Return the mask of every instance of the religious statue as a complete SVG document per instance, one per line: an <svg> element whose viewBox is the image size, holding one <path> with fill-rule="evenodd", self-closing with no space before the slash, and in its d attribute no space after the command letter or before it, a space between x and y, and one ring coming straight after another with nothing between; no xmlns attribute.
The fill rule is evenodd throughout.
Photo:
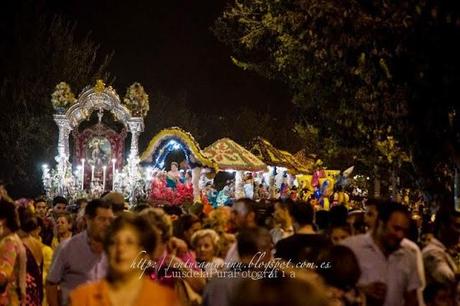
<svg viewBox="0 0 460 306"><path fill-rule="evenodd" d="M103 165L107 165L110 158L111 149L110 144L107 139L98 137L94 137L96 138L91 139L88 145L88 159L90 164L95 166L96 169L101 169Z"/></svg>
<svg viewBox="0 0 460 306"><path fill-rule="evenodd" d="M176 162L172 162L170 171L167 172L166 184L168 188L169 187L174 189L176 188L178 183L180 183L180 179L181 175L179 170L178 167L178 163Z"/></svg>

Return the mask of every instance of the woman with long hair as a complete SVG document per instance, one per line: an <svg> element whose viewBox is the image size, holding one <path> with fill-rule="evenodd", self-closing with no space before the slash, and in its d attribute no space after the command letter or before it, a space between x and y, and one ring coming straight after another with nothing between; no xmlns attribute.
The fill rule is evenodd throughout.
<svg viewBox="0 0 460 306"><path fill-rule="evenodd" d="M26 299L26 252L23 244L17 233L19 229L19 219L14 204L1 198L0 203L0 305L9 306L25 305Z"/></svg>

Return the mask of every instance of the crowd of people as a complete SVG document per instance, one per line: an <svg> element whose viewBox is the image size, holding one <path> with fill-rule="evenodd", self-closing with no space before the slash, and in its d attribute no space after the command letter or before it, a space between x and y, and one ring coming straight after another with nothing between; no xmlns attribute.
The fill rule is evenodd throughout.
<svg viewBox="0 0 460 306"><path fill-rule="evenodd" d="M83 305L121 306L140 305L224 306L319 305L383 305L387 306L410 305L447 306L460 305L459 260L460 214L447 203L439 209L435 219L409 212L407 205L379 199L368 199L365 203L365 213L356 213L340 203L329 210L315 209L314 203L289 199L258 202L247 198L236 199L232 205L220 207L204 212L201 205L155 207L147 203L129 207L121 194L110 192L100 198L69 203L64 197L55 197L51 203L44 199L12 201L3 187L0 196L0 305Z"/></svg>

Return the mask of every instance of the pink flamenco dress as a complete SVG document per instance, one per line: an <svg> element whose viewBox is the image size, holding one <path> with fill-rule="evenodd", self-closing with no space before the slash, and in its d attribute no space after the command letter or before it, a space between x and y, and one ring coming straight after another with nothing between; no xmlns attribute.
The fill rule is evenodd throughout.
<svg viewBox="0 0 460 306"><path fill-rule="evenodd" d="M9 306L26 305L26 266L27 260L25 247L17 234L13 233L0 240L0 279L8 280L4 286L0 286L0 305L5 306Z"/></svg>

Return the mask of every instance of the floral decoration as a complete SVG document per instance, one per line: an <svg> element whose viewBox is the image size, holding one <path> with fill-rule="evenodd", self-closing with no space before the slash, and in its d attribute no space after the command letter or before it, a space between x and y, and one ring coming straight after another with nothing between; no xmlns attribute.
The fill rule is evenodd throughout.
<svg viewBox="0 0 460 306"><path fill-rule="evenodd" d="M149 98L143 87L140 83L136 82L129 86L125 96L123 100L124 105L131 111L133 116L140 117L145 117L149 110Z"/></svg>
<svg viewBox="0 0 460 306"><path fill-rule="evenodd" d="M66 108L75 103L76 101L75 95L72 92L70 87L67 83L63 82L60 82L60 83L56 85L55 90L51 95L51 100L53 107L53 108L57 110L62 108Z"/></svg>

